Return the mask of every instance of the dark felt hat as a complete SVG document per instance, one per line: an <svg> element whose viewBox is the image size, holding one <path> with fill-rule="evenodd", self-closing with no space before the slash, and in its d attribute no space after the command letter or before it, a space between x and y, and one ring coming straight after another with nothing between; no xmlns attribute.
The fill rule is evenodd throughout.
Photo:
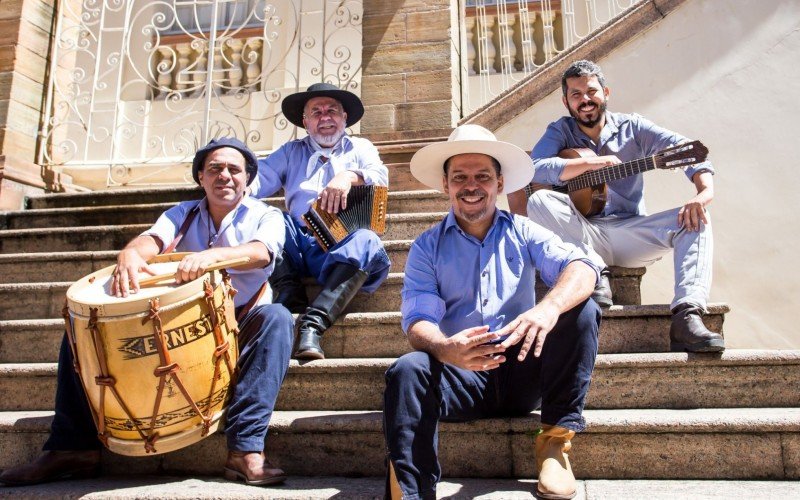
<svg viewBox="0 0 800 500"><path fill-rule="evenodd" d="M203 169L206 156L213 151L220 148L227 147L233 148L237 150L244 156L246 163L246 171L248 175L248 185L254 180L258 169L257 159L254 153L240 140L232 137L221 137L223 138L213 139L205 146L197 151L194 157L192 167L192 174L195 182L199 183L198 173Z"/></svg>
<svg viewBox="0 0 800 500"><path fill-rule="evenodd" d="M300 92L287 96L282 102L281 106L284 116L293 124L304 129L303 120L303 114L304 108L308 100L317 97L330 97L339 101L347 114L347 118L346 125L349 127L356 123L362 118L364 111L363 104L358 96L348 91L339 89L338 87L328 83L316 83L307 88L306 92Z"/></svg>

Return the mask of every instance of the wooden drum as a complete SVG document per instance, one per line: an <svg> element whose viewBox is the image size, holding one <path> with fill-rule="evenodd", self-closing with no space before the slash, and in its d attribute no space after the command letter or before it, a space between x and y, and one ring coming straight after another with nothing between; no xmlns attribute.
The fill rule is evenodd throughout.
<svg viewBox="0 0 800 500"><path fill-rule="evenodd" d="M234 382L234 372L238 355L236 336L238 332L232 297L235 293L225 272L213 271L191 282L178 285L171 281L147 287L125 298L118 298L110 294L113 265L84 277L68 289L64 314L67 333L79 374L95 419L99 437L108 449L119 454L135 456L172 451L193 444L218 428ZM178 263L186 254L174 253L156 256L151 263L159 274L176 272Z"/></svg>

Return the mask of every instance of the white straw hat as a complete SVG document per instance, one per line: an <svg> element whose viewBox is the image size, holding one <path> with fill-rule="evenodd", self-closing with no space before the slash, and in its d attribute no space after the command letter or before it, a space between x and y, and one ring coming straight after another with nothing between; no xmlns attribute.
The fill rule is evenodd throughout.
<svg viewBox="0 0 800 500"><path fill-rule="evenodd" d="M473 124L465 124L454 129L447 141L428 145L415 153L410 162L410 170L416 179L432 189L442 191L442 179L444 175L444 162L451 156L468 153L480 153L493 157L499 162L504 180L504 187L503 192L507 194L521 189L532 181L534 173L533 160L520 148L515 145L497 140L494 134L481 126Z"/></svg>

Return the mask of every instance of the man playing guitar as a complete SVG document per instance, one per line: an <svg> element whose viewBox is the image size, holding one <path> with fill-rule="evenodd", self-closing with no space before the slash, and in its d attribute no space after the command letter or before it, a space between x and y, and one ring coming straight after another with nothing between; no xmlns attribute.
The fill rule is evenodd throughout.
<svg viewBox="0 0 800 500"><path fill-rule="evenodd" d="M706 207L713 199L713 167L709 161L696 164L682 165L686 175L696 186L697 194L681 207L651 215L646 214L643 195L643 175L639 173L609 181L605 206L600 213L586 217L575 207L568 194L545 189L537 190L529 198L523 190L509 194L509 206L514 213L527 216L585 251L601 270L609 265L639 267L652 264L673 248L675 271L675 293L671 305L673 315L670 333L672 351L717 352L724 350L724 338L705 327L700 316L705 312L711 283L713 241L710 220ZM533 183L560 186L583 174L634 160L653 156L663 149L687 142L686 138L658 126L636 114L613 113L606 110L609 94L601 68L590 61L583 60L572 63L562 76L562 100L571 115L551 123L531 153L535 163ZM602 305L611 305L611 292L606 276L592 295ZM565 155L562 150L585 148L597 153L593 156Z"/></svg>

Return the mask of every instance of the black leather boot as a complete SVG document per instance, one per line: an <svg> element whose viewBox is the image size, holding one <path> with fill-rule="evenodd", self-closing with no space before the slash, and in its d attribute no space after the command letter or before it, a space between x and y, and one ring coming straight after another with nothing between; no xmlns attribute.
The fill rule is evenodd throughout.
<svg viewBox="0 0 800 500"><path fill-rule="evenodd" d="M308 306L308 300L305 289L300 280L299 275L284 251L277 260L273 271L269 278L269 282L274 292L273 303L283 304L290 312L298 314L303 313Z"/></svg>
<svg viewBox="0 0 800 500"><path fill-rule="evenodd" d="M592 299L601 307L609 307L613 305L612 296L612 292L609 279L610 273L607 267L600 272L600 277L591 296Z"/></svg>
<svg viewBox="0 0 800 500"><path fill-rule="evenodd" d="M720 352L725 349L723 337L718 333L712 332L705 327L701 317L702 311L699 307L689 304L682 304L673 311L670 333L670 347L672 352Z"/></svg>
<svg viewBox="0 0 800 500"><path fill-rule="evenodd" d="M364 283L368 277L367 273L352 265L339 263L333 267L320 293L297 321L298 334L293 358L298 359L324 359L324 353L320 346L320 340L325 331L335 322Z"/></svg>

